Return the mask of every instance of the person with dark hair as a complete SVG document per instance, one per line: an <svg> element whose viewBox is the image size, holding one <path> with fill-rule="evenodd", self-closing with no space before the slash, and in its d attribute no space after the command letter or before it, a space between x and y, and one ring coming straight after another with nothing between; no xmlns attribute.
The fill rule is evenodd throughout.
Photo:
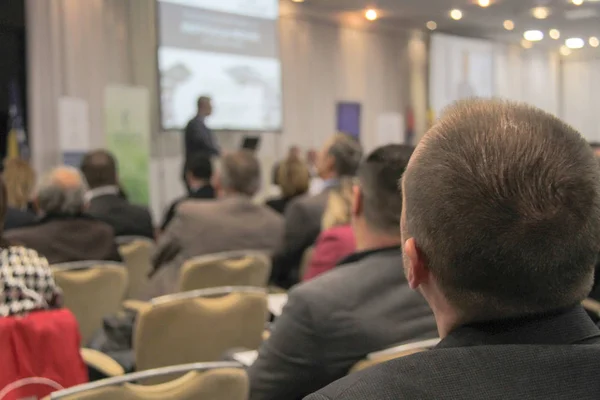
<svg viewBox="0 0 600 400"><path fill-rule="evenodd" d="M172 203L168 209L161 226L161 231L164 231L174 216L176 208L180 203L187 199L215 199L215 191L211 183L213 171L211 161L209 156L201 154L191 155L186 161L185 168L185 172L186 185L189 190L187 196L179 198Z"/></svg>
<svg viewBox="0 0 600 400"><path fill-rule="evenodd" d="M317 167L319 176L323 181L322 190L319 194L312 196L308 195L297 198L288 205L285 212L285 232L283 240L272 260L271 283L284 288L289 288L300 280L299 268L305 251L314 244L321 230L321 221L328 199L330 190L339 186L340 179L344 177L351 177L355 175L362 156L362 148L359 142L352 137L344 134L336 134L326 142L317 157Z"/></svg>
<svg viewBox="0 0 600 400"><path fill-rule="evenodd" d="M450 108L419 143L402 180L404 207L401 225L405 272L409 285L423 295L433 310L442 342L432 350L395 360L347 377L307 398L311 400L342 399L378 400L405 399L596 399L600 397L600 387L596 383L596 372L600 366L600 333L580 304L592 287L595 260L600 249L600 169L591 149L578 132L557 118L539 109L519 103L483 99L461 102Z"/></svg>
<svg viewBox="0 0 600 400"><path fill-rule="evenodd" d="M189 199L180 204L176 209L174 218L158 241L157 248L152 261L154 269L151 279L148 297L154 297L178 291L179 271L184 262L194 257L228 251L245 250L254 250L272 253L279 242L283 233L283 222L281 216L267 207L253 203L253 198L260 188L260 164L251 151L242 150L228 154L221 158L220 168L212 180L219 199L210 201L199 199Z"/></svg>
<svg viewBox="0 0 600 400"><path fill-rule="evenodd" d="M389 145L374 150L360 166L358 184L353 188L352 221L358 251L342 260L335 269L290 290L287 304L276 321L270 336L260 347L258 357L248 371L250 382L250 400L285 399L298 399L346 375L352 366L368 354L407 341L436 337L435 321L431 310L421 295L411 290L401 269L402 257L399 224L402 207L402 200L397 183L403 173L413 148L400 145Z"/></svg>
<svg viewBox="0 0 600 400"><path fill-rule="evenodd" d="M117 164L113 155L105 150L95 150L86 154L81 163L80 168L85 177L90 189L86 196L89 203L88 213L96 218L105 222L112 226L116 236L141 236L154 239L154 228L151 215L147 208L132 204L128 201L118 182Z"/></svg>

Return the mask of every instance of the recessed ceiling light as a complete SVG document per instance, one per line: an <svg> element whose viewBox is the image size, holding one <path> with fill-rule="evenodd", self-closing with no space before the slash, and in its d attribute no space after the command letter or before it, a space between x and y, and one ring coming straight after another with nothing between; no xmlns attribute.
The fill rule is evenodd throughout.
<svg viewBox="0 0 600 400"><path fill-rule="evenodd" d="M565 44L568 48L573 49L579 49L584 47L585 43L583 39L581 38L568 38L570 39L566 39Z"/></svg>
<svg viewBox="0 0 600 400"><path fill-rule="evenodd" d="M376 10L372 9L368 9L365 13L365 18L370 21L373 21L377 19L378 18L378 14Z"/></svg>
<svg viewBox="0 0 600 400"><path fill-rule="evenodd" d="M541 41L544 37L544 35L542 31L536 30L529 30L524 33L524 38L529 41L533 42L537 41Z"/></svg>
<svg viewBox="0 0 600 400"><path fill-rule="evenodd" d="M560 49L560 54L564 56L567 56L571 54L571 50L567 47L563 45Z"/></svg>
<svg viewBox="0 0 600 400"><path fill-rule="evenodd" d="M450 17L455 20L459 20L462 19L463 15L462 11L459 9L454 9L450 11Z"/></svg>
<svg viewBox="0 0 600 400"><path fill-rule="evenodd" d="M437 29L437 23L434 21L429 21L426 23L426 27L430 30L434 30Z"/></svg>
<svg viewBox="0 0 600 400"><path fill-rule="evenodd" d="M489 0L478 0L479 7L480 6L485 8L486 7L488 7L491 3L491 1Z"/></svg>
<svg viewBox="0 0 600 400"><path fill-rule="evenodd" d="M600 46L600 40L596 37L590 37L589 40L589 44L590 46L595 48Z"/></svg>
<svg viewBox="0 0 600 400"><path fill-rule="evenodd" d="M549 35L552 39L557 40L560 38L560 31L557 29L552 29L549 31Z"/></svg>
<svg viewBox="0 0 600 400"><path fill-rule="evenodd" d="M521 46L526 49L529 49L533 47L533 43L532 42L525 39L522 39L521 42Z"/></svg>
<svg viewBox="0 0 600 400"><path fill-rule="evenodd" d="M537 19L547 19L550 14L551 13L549 8L545 7L536 7L531 10L531 12L532 16Z"/></svg>
<svg viewBox="0 0 600 400"><path fill-rule="evenodd" d="M579 6L583 4L583 0L571 0L572 4L577 5L575 6Z"/></svg>
<svg viewBox="0 0 600 400"><path fill-rule="evenodd" d="M505 20L503 24L503 25L505 29L510 31L514 30L515 26L514 22L511 20Z"/></svg>

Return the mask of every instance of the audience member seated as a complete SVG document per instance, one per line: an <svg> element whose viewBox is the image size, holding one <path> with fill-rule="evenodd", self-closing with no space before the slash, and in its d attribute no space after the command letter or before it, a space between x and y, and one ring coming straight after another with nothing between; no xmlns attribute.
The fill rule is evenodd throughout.
<svg viewBox="0 0 600 400"><path fill-rule="evenodd" d="M257 250L272 253L283 235L283 220L279 215L267 207L255 204L252 199L259 189L261 176L259 163L252 153L247 151L240 151L223 156L221 160L221 167L214 180L219 200L210 201L190 199L178 206L173 219L160 239L153 260L154 272L151 279L150 298L176 292L180 267L187 260L193 257L234 250Z"/></svg>
<svg viewBox="0 0 600 400"><path fill-rule="evenodd" d="M287 154L286 160L282 161L277 161L274 165L272 169L272 185L280 185L279 178L279 169L283 162L285 162L287 160L294 160L301 161L300 156L300 149L296 146L291 146L288 151L288 156Z"/></svg>
<svg viewBox="0 0 600 400"><path fill-rule="evenodd" d="M356 251L356 243L351 224L353 187L351 179L343 179L339 187L334 189L329 192L329 198L322 222L322 231L318 238L307 269L302 280L307 281L334 268L342 259Z"/></svg>
<svg viewBox="0 0 600 400"><path fill-rule="evenodd" d="M299 268L305 250L314 244L321 230L321 221L328 199L329 191L339 185L339 180L343 177L354 176L362 155L361 145L352 137L342 134L336 134L323 147L317 158L317 166L319 175L324 181L322 193L312 196L303 196L296 199L289 204L285 213L285 233L281 244L273 257L271 282L283 288L288 288L299 281Z"/></svg>
<svg viewBox="0 0 600 400"><path fill-rule="evenodd" d="M6 238L13 243L22 245L34 249L49 260L50 264L87 260L120 260L113 230L109 225L84 213L85 207L85 195L87 186L79 171L70 167L58 167L43 177L38 192L34 201L42 216L35 225L7 232Z"/></svg>
<svg viewBox="0 0 600 400"><path fill-rule="evenodd" d="M84 175L90 188L86 196L89 203L88 213L96 218L105 222L113 227L116 236L141 236L154 239L154 229L151 216L147 208L130 203L120 188L118 181L116 159L106 150L97 150L88 153L84 156L80 168Z"/></svg>
<svg viewBox="0 0 600 400"><path fill-rule="evenodd" d="M215 199L215 190L211 184L212 174L212 166L210 156L207 154L200 153L191 155L186 159L185 172L186 187L189 188L188 195L175 200L170 206L165 216L160 230L164 231L174 216L176 208L181 202L187 199Z"/></svg>
<svg viewBox="0 0 600 400"><path fill-rule="evenodd" d="M35 215L28 209L35 183L35 173L31 167L26 161L16 158L11 158L4 161L3 177L6 184L8 204L4 226L4 230L8 230L33 225L36 220Z"/></svg>
<svg viewBox="0 0 600 400"><path fill-rule="evenodd" d="M349 376L311 396L310 400L337 399L383 400L400 399L596 399L600 397L597 373L600 363L600 331L591 321L579 303L587 296L592 285L595 261L600 247L600 170L591 149L577 132L557 118L538 109L521 104L491 100L470 100L451 107L420 142L403 178L404 211L402 223L406 276L411 287L421 292L433 309L442 342L432 350L392 361Z"/></svg>
<svg viewBox="0 0 600 400"><path fill-rule="evenodd" d="M359 171L359 185L354 193L352 212L358 252L350 256L332 271L293 288L282 314L276 321L270 337L261 347L257 359L249 370L251 389L250 400L271 399L298 399L344 376L354 364L369 353L404 342L437 337L434 315L422 296L409 288L402 269L402 257L399 224L402 207L402 201L397 184L409 159L411 149L398 145L389 145L376 150L365 160Z"/></svg>
<svg viewBox="0 0 600 400"><path fill-rule="evenodd" d="M270 199L265 203L279 214L284 214L287 205L294 199L301 195L303 195L308 191L309 181L310 179L308 169L305 163L301 161L298 157L291 156L277 166L277 177L276 181L281 190L281 197Z"/></svg>

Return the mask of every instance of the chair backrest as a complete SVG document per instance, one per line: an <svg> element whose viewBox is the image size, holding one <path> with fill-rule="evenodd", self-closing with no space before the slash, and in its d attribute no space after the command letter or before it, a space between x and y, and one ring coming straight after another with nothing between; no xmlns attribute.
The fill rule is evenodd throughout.
<svg viewBox="0 0 600 400"><path fill-rule="evenodd" d="M248 288L230 287L201 290L161 297L153 300L151 306L141 311L137 318L133 342L134 346L136 367L141 370L194 362L207 362L219 360L227 350L238 347L256 349L260 345L265 324L268 316L267 305L267 298L264 288Z"/></svg>
<svg viewBox="0 0 600 400"><path fill-rule="evenodd" d="M439 343L440 339L436 338L397 346L367 355L366 359L360 361L353 366L349 372L352 373L360 371L390 360L410 355L428 350Z"/></svg>
<svg viewBox="0 0 600 400"><path fill-rule="evenodd" d="M129 284L126 297L128 299L134 299L138 300L142 299L147 288L149 274L152 269L151 258L154 251L155 245L151 240L145 239L135 239L119 246L119 251L128 270Z"/></svg>
<svg viewBox="0 0 600 400"><path fill-rule="evenodd" d="M107 399L116 400L156 400L160 399L181 400L246 400L249 392L247 375L238 363L226 362L218 363L200 363L169 367L135 373L78 386L53 393L48 399L55 400L103 400ZM142 386L133 382L141 382L147 379L159 377L167 378L171 375L185 373L183 376L165 383L152 386Z"/></svg>
<svg viewBox="0 0 600 400"><path fill-rule="evenodd" d="M52 266L55 280L64 292L64 306L72 311L78 322L83 345L87 343L98 329L102 326L103 318L120 310L127 286L128 275L126 267L122 264L99 261L91 262L60 264Z"/></svg>
<svg viewBox="0 0 600 400"><path fill-rule="evenodd" d="M151 245L155 244L154 240L151 239L144 236L136 236L128 235L130 236L124 235L126 236L117 236L115 239L115 243L119 246L127 244L138 241L145 242Z"/></svg>
<svg viewBox="0 0 600 400"><path fill-rule="evenodd" d="M271 263L270 258L263 253L256 251L238 251L234 252L227 252L193 258L185 262L181 267L179 286L181 292L206 288L228 286L245 286L266 287L271 271Z"/></svg>

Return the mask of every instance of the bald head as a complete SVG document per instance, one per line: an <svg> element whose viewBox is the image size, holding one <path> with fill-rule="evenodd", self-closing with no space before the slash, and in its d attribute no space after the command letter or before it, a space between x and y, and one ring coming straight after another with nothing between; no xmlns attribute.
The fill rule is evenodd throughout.
<svg viewBox="0 0 600 400"><path fill-rule="evenodd" d="M427 263L427 267L450 302L464 314L490 318L549 311L575 305L587 296L591 288L595 260L600 248L600 170L591 149L578 132L557 118L539 109L518 103L488 100L468 100L451 107L429 131L415 151L403 179L404 206L403 239L413 238Z"/></svg>
<svg viewBox="0 0 600 400"><path fill-rule="evenodd" d="M112 154L105 150L95 150L86 154L82 160L80 168L85 177L90 188L93 189L104 186L110 186L117 185L117 169L116 162Z"/></svg>
<svg viewBox="0 0 600 400"><path fill-rule="evenodd" d="M85 203L85 194L87 190L87 185L80 173L77 169L64 166L55 168L43 177L40 182L37 194L37 200L38 206L44 214L76 215L84 211Z"/></svg>

